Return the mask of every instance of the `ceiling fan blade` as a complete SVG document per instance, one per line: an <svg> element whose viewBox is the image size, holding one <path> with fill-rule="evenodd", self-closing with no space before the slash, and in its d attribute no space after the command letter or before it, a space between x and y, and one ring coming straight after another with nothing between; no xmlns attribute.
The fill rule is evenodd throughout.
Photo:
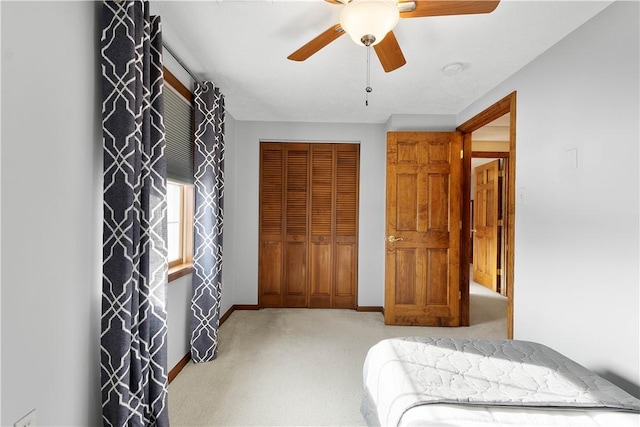
<svg viewBox="0 0 640 427"><path fill-rule="evenodd" d="M491 13L498 5L500 0L459 0L455 1L439 0L416 0L412 2L399 2L400 18L408 18L434 16L474 14ZM411 7L411 3L415 4L415 7Z"/></svg>
<svg viewBox="0 0 640 427"><path fill-rule="evenodd" d="M324 47L345 33L340 24L336 24L315 38L287 57L288 59L296 61L304 61Z"/></svg>
<svg viewBox="0 0 640 427"><path fill-rule="evenodd" d="M324 0L327 2L332 4L341 5L347 4L350 0Z"/></svg>
<svg viewBox="0 0 640 427"><path fill-rule="evenodd" d="M401 67L406 64L405 58L394 34L391 30L381 42L375 45L374 46L375 51L382 65L385 72L389 72Z"/></svg>

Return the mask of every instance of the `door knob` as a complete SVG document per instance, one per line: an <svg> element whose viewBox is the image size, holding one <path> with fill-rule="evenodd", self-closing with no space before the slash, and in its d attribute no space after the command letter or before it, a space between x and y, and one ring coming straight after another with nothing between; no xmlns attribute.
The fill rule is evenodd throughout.
<svg viewBox="0 0 640 427"><path fill-rule="evenodd" d="M387 238L388 241L393 243L393 242L405 240L402 238L398 238L392 235Z"/></svg>

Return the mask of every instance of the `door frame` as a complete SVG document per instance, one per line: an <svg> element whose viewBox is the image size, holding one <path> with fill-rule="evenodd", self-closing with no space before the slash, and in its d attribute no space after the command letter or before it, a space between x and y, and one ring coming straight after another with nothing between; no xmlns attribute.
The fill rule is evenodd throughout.
<svg viewBox="0 0 640 427"><path fill-rule="evenodd" d="M506 217L506 266L507 306L507 339L513 339L514 263L515 237L515 207L516 144L516 90L457 127L457 131L461 132L463 137L462 193L461 202L462 229L461 234L460 263L460 291L461 295L460 314L461 325L470 326L469 307L469 261L471 224L470 223L472 133L505 114L510 114L508 170L505 171L507 184Z"/></svg>

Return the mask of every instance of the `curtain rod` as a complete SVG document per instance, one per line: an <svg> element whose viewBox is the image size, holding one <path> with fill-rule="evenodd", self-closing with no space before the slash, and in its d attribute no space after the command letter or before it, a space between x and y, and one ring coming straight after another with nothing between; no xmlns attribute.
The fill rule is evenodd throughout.
<svg viewBox="0 0 640 427"><path fill-rule="evenodd" d="M202 80L188 68L185 64L175 53L164 41L162 43L163 47L178 63L191 77L197 84L205 88L204 81ZM215 88L215 83L214 86Z"/></svg>

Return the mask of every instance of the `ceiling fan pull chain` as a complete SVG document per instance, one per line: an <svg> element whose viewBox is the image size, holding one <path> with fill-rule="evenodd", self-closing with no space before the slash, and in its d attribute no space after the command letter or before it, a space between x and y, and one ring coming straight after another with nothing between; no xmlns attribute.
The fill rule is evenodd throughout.
<svg viewBox="0 0 640 427"><path fill-rule="evenodd" d="M366 92L365 105L367 106L369 105L368 101L368 97L369 93L373 90L370 85L370 55L371 45L367 46L367 67L366 82L366 86L365 90Z"/></svg>

